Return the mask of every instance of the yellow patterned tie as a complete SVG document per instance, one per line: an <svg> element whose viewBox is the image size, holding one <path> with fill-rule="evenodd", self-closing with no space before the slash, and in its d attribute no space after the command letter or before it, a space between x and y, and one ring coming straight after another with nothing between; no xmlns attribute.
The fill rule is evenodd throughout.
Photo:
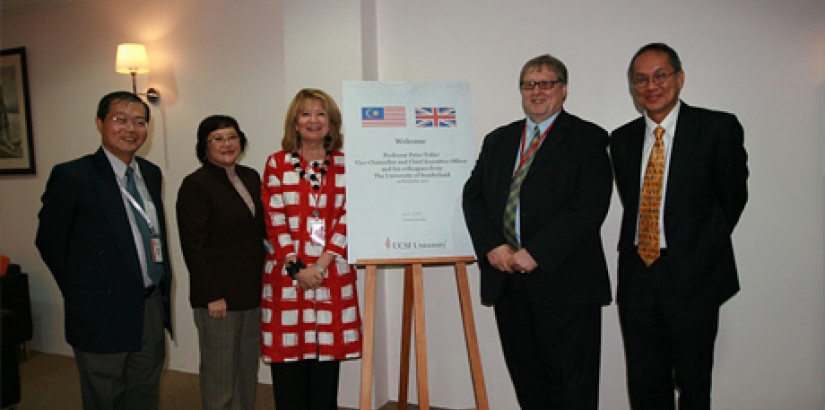
<svg viewBox="0 0 825 410"><path fill-rule="evenodd" d="M663 179L665 167L664 161L664 144L662 138L665 130L659 125L654 131L655 141L646 168L643 183L639 209L638 244L638 253L648 267L660 257L660 235L659 218L661 206Z"/></svg>

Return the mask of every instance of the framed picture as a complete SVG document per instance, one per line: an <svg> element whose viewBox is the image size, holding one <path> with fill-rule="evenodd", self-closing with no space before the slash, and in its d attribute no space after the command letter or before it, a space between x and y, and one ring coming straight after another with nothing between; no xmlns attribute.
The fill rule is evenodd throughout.
<svg viewBox="0 0 825 410"><path fill-rule="evenodd" d="M0 50L0 175L32 175L36 173L31 119L25 47Z"/></svg>

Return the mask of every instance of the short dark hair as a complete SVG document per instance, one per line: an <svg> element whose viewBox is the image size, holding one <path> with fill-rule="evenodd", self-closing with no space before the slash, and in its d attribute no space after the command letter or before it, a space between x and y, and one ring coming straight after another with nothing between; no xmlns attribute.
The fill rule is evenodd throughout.
<svg viewBox="0 0 825 410"><path fill-rule="evenodd" d="M116 101L133 102L138 102L142 104L145 110L145 119L147 123L150 121L151 112L147 103L142 100L139 96L131 92L125 91L114 91L102 97L98 105L96 117L103 122L110 111L112 103Z"/></svg>
<svg viewBox="0 0 825 410"><path fill-rule="evenodd" d="M568 72L566 67L562 61L557 58L552 56L549 54L545 54L533 58L527 61L522 68L519 77L519 87L520 87L526 72L531 69L538 69L545 66L554 71L562 84L568 84Z"/></svg>
<svg viewBox="0 0 825 410"><path fill-rule="evenodd" d="M633 56L628 67L627 73L629 81L632 81L633 67L636 60L640 55L648 51L659 52L667 54L670 64L675 71L678 72L682 71L682 63L676 51L668 45L660 42L650 43L640 48Z"/></svg>
<svg viewBox="0 0 825 410"><path fill-rule="evenodd" d="M198 159L203 163L207 163L207 150L208 138L212 131L224 128L234 128L240 138L241 150L243 152L247 143L247 139L245 135L241 130L237 121L233 117L226 115L211 115L202 120L198 127L197 132L196 154Z"/></svg>

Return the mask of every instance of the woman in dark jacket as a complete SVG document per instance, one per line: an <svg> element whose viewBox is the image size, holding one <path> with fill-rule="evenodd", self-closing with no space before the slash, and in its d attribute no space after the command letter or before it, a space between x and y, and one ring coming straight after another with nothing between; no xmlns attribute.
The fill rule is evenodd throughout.
<svg viewBox="0 0 825 410"><path fill-rule="evenodd" d="M198 158L204 165L185 178L178 192L177 217L181 245L190 277L190 300L199 337L201 405L203 409L253 409L256 393L259 356L261 283L265 253L266 232L263 207L260 200L261 184L259 174L253 169L235 163L248 142L234 117L215 115L203 120L198 128L196 150Z"/></svg>

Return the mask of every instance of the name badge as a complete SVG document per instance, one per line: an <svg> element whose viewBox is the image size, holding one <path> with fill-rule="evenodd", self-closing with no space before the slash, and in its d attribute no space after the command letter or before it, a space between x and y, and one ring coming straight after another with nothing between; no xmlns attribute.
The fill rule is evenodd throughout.
<svg viewBox="0 0 825 410"><path fill-rule="evenodd" d="M156 263L163 263L163 259L162 242L161 238L157 236L153 236L151 239L151 244L153 260Z"/></svg>
<svg viewBox="0 0 825 410"><path fill-rule="evenodd" d="M323 219L311 217L307 221L310 238L310 240L313 245L320 246L325 246L325 225Z"/></svg>

